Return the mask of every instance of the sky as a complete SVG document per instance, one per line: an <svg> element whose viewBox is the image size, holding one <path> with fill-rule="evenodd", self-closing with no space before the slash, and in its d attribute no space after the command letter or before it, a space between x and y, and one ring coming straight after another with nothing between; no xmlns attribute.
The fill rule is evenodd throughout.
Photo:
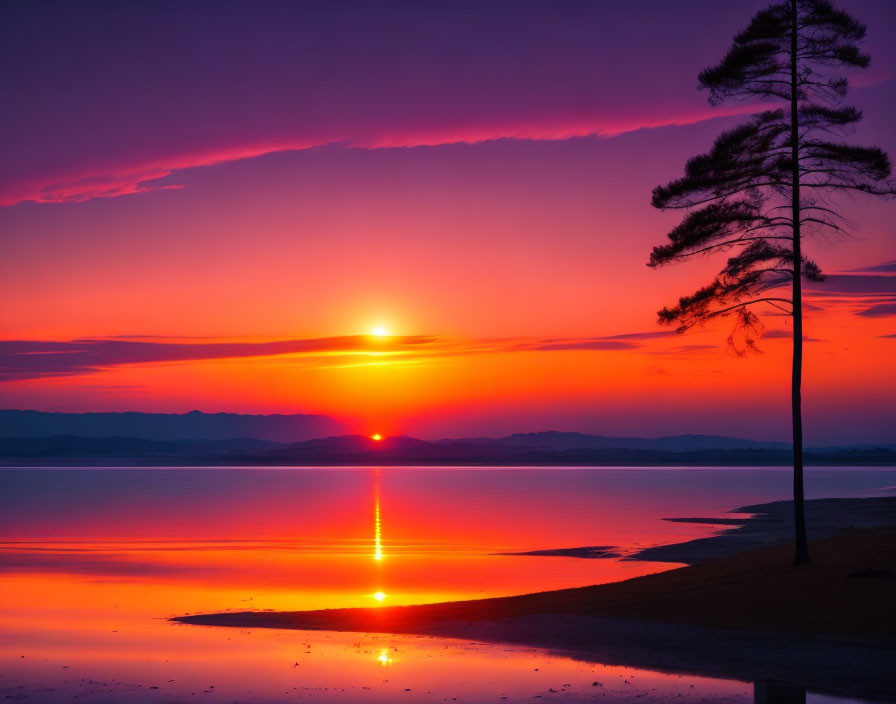
<svg viewBox="0 0 896 704"><path fill-rule="evenodd" d="M0 83L6 104L0 128L0 407L63 411L127 410L329 414L354 430L435 438L553 429L620 435L716 433L782 441L789 436L789 321L767 315L759 354L739 357L726 346L731 321L678 335L656 324L656 310L709 281L722 264L715 257L653 271L645 262L681 215L650 208L651 189L680 175L685 159L708 148L715 136L758 108L748 103L711 107L697 87L697 72L721 59L733 36L765 2L397 2L4 3L0 12ZM896 442L896 203L855 198L839 206L856 223L851 238L808 240L807 250L830 276L808 290L804 395L808 442ZM871 68L852 77L851 101L866 113L853 141L896 152L896 49L888 32L896 23L896 5L888 0L841 0L838 4L868 24Z"/></svg>

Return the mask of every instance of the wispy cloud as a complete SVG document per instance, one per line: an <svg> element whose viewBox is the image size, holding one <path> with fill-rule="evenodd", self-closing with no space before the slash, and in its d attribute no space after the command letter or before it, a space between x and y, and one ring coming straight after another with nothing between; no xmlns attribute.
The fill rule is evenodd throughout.
<svg viewBox="0 0 896 704"><path fill-rule="evenodd" d="M843 305L852 306L857 315L870 318L896 315L896 276L886 274L892 271L896 272L896 261L889 261L878 265L874 265L852 270L856 272L885 272L861 274L852 273L828 275L824 282L807 282L806 287L807 296L824 305Z"/></svg>
<svg viewBox="0 0 896 704"><path fill-rule="evenodd" d="M478 125L436 129L418 129L399 128L394 132L376 132L363 136L345 134L281 139L172 155L148 161L89 168L80 173L51 176L27 182L6 184L0 192L0 208L25 202L44 203L82 202L94 199L138 194L161 190L183 188L182 184L172 183L170 179L187 170L214 166L279 153L301 151L323 147L375 150L384 149L430 147L460 144L470 145L502 140L527 141L563 141L576 138L610 138L645 129L686 125L756 111L756 105L684 113L661 118L627 119L571 119L557 118L549 121Z"/></svg>
<svg viewBox="0 0 896 704"><path fill-rule="evenodd" d="M210 341L206 339L174 338L157 338L150 336L118 337L64 341L12 340L0 341L0 381L19 381L92 374L128 365L186 363L206 360L270 358L328 366L356 366L378 364L411 363L442 357L535 352L600 351L624 351L641 347L643 340L670 337L674 332L645 332L602 337L461 339L427 335L378 337L363 335L265 341ZM692 346L679 351L701 350L703 346Z"/></svg>
<svg viewBox="0 0 896 704"><path fill-rule="evenodd" d="M619 334L605 337L599 339L608 340L641 340L674 337L678 337L680 334L673 330L658 330L654 331Z"/></svg>
<svg viewBox="0 0 896 704"><path fill-rule="evenodd" d="M877 317L892 316L896 315L896 301L892 302L886 303L880 303L873 305L868 308L858 312L857 315L865 317Z"/></svg>
<svg viewBox="0 0 896 704"><path fill-rule="evenodd" d="M850 273L896 273L896 260L893 260L882 263L882 264L847 270Z"/></svg>
<svg viewBox="0 0 896 704"><path fill-rule="evenodd" d="M823 282L807 282L805 287L811 294L820 295L896 295L896 276L875 275L833 274L827 276Z"/></svg>
<svg viewBox="0 0 896 704"><path fill-rule="evenodd" d="M569 339L556 339L542 340L530 343L524 342L513 348L520 351L569 351L608 350L622 350L634 348L638 345L618 340L602 338L588 338L578 339L573 338Z"/></svg>
<svg viewBox="0 0 896 704"><path fill-rule="evenodd" d="M789 329L777 329L764 332L762 336L763 339L782 339L793 340L793 331ZM803 342L823 342L824 340L817 338L813 338L803 334Z"/></svg>
<svg viewBox="0 0 896 704"><path fill-rule="evenodd" d="M224 342L184 342L111 339L80 339L69 341L0 341L0 380L15 380L88 374L123 365L183 362L218 359L283 356L372 355L388 355L432 347L437 338L426 336L397 336L382 340L368 336L343 336L337 337L249 342L230 341Z"/></svg>

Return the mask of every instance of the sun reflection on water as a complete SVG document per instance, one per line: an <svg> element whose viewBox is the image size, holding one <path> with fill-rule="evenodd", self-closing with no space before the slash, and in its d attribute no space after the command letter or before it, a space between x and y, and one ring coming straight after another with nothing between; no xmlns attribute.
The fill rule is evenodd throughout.
<svg viewBox="0 0 896 704"><path fill-rule="evenodd" d="M375 468L374 473L374 547L373 558L377 567L376 574L377 583L382 585L382 562L384 555L382 541L382 530L380 496L380 470ZM379 589L371 595L377 602L382 603L388 595Z"/></svg>
<svg viewBox="0 0 896 704"><path fill-rule="evenodd" d="M381 518L380 495L380 471L378 468L374 470L374 548L373 559L380 562L384 556L382 544L382 531Z"/></svg>
<svg viewBox="0 0 896 704"><path fill-rule="evenodd" d="M383 560L383 554L381 534L381 517L379 493L378 484L375 497L375 526L374 549L373 558L378 561Z"/></svg>

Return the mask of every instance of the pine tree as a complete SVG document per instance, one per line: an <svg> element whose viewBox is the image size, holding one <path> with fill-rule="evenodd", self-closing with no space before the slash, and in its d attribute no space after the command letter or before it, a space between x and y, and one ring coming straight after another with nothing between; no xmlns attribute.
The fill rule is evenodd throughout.
<svg viewBox="0 0 896 704"><path fill-rule="evenodd" d="M731 255L713 282L658 312L660 323L678 325L679 332L721 317L734 316L736 326L728 342L740 354L754 347L761 325L762 307L793 317L792 402L794 514L797 564L809 562L804 510L801 393L803 342L802 280L823 281L821 268L803 254L803 238L825 231L843 234L849 229L830 197L842 191L881 196L896 195L888 155L878 148L854 146L844 141L862 116L856 108L842 104L849 84L841 69L866 69L871 59L859 48L867 28L826 0L783 0L756 14L719 64L700 72L699 81L713 105L729 100L754 100L763 105L780 101L784 105L754 115L746 122L718 136L709 152L687 160L684 176L653 190L652 205L660 209L687 209L683 221L668 233L669 242L653 249L648 266L654 267L708 253L727 252Z"/></svg>

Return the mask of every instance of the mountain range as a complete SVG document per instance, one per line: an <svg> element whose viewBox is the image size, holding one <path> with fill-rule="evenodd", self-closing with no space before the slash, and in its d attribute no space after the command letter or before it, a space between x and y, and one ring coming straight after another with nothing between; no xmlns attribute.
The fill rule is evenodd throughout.
<svg viewBox="0 0 896 704"><path fill-rule="evenodd" d="M554 431L514 434L499 438L471 438L428 441L402 435L376 440L367 436L342 434L313 438L308 434L342 427L327 417L306 415L266 416L192 413L182 414L106 413L92 414L61 414L32 411L0 411L0 465L276 465L480 465L589 466L686 465L709 466L787 465L791 460L790 444L712 435L680 435L657 438L617 437ZM881 444L808 448L804 456L807 464L849 465L896 465L896 444Z"/></svg>
<svg viewBox="0 0 896 704"><path fill-rule="evenodd" d="M227 440L233 438L250 438L286 443L345 433L347 429L338 422L324 415L295 414L291 415L258 415L227 413L207 413L196 411L180 414L129 412L91 413L55 413L27 410L0 410L0 437L16 437L27 438L69 435L87 438L130 437L154 440Z"/></svg>

